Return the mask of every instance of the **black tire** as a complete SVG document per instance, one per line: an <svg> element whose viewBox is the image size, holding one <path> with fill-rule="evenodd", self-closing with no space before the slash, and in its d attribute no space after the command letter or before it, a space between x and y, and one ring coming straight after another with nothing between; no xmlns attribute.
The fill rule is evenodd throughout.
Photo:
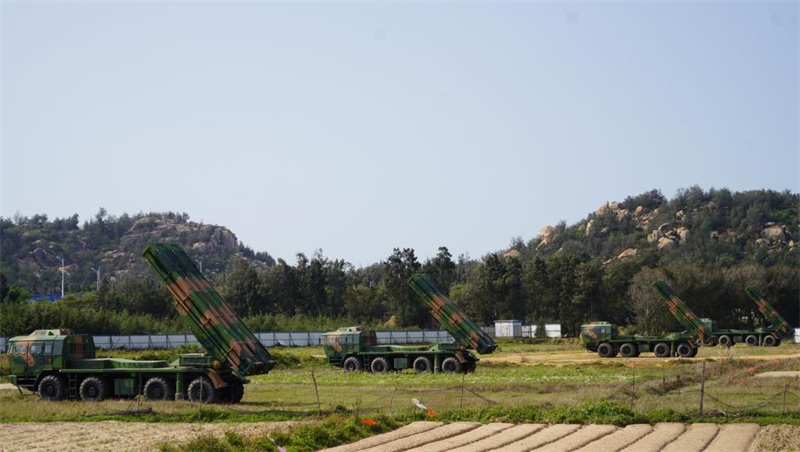
<svg viewBox="0 0 800 452"><path fill-rule="evenodd" d="M692 351L690 357L696 357L699 351L699 347L692 347Z"/></svg>
<svg viewBox="0 0 800 452"><path fill-rule="evenodd" d="M702 345L705 346L709 347L713 347L717 345L717 338L712 336L713 337L705 337L702 341Z"/></svg>
<svg viewBox="0 0 800 452"><path fill-rule="evenodd" d="M656 344L653 348L653 352L656 357L664 358L670 356L671 351L670 346L666 343L662 342Z"/></svg>
<svg viewBox="0 0 800 452"><path fill-rule="evenodd" d="M616 356L616 353L613 346L609 343L600 343L597 348L597 352L600 357L606 358L610 358Z"/></svg>
<svg viewBox="0 0 800 452"><path fill-rule="evenodd" d="M63 380L57 376L53 375L47 375L39 382L38 390L41 400L50 401L61 401L66 397L65 384Z"/></svg>
<svg viewBox="0 0 800 452"><path fill-rule="evenodd" d="M374 373L387 373L390 369L388 361L385 357L380 357L373 359L370 366L370 370Z"/></svg>
<svg viewBox="0 0 800 452"><path fill-rule="evenodd" d="M174 384L162 377L153 377L148 379L143 388L143 393L147 401L171 401L175 400L175 395Z"/></svg>
<svg viewBox="0 0 800 452"><path fill-rule="evenodd" d="M718 344L727 347L732 347L734 344L734 342L730 336L726 335L720 335L718 339Z"/></svg>
<svg viewBox="0 0 800 452"><path fill-rule="evenodd" d="M763 338L762 345L765 346L769 347L776 346L777 342L777 340L774 336L770 335L768 335Z"/></svg>
<svg viewBox="0 0 800 452"><path fill-rule="evenodd" d="M344 372L353 372L362 371L363 367L362 361L356 357L352 356L344 360L343 367Z"/></svg>
<svg viewBox="0 0 800 452"><path fill-rule="evenodd" d="M194 402L211 404L212 403L218 403L220 398L220 392L216 389L211 381L206 377L198 377L190 383L187 389L187 393L189 401Z"/></svg>
<svg viewBox="0 0 800 452"><path fill-rule="evenodd" d="M778 337L775 344L776 348L778 345L779 347L781 343L781 339L779 338Z"/></svg>
<svg viewBox="0 0 800 452"><path fill-rule="evenodd" d="M692 356L692 354L694 347L693 347L689 344L685 342L681 342L683 343L678 344L676 348L676 352L679 357L688 358Z"/></svg>
<svg viewBox="0 0 800 452"><path fill-rule="evenodd" d="M466 373L474 373L476 369L476 362L474 361L468 361L462 365L463 372Z"/></svg>
<svg viewBox="0 0 800 452"><path fill-rule="evenodd" d="M431 372L433 367L432 363L430 358L426 356L420 356L415 359L413 363L413 368L415 372L420 373Z"/></svg>
<svg viewBox="0 0 800 452"><path fill-rule="evenodd" d="M461 364L456 357L449 357L442 361L441 369L443 373L462 373L462 368Z"/></svg>
<svg viewBox="0 0 800 452"><path fill-rule="evenodd" d="M638 356L639 352L637 345L633 343L625 343L620 346L620 355L623 357L627 357L629 358Z"/></svg>
<svg viewBox="0 0 800 452"><path fill-rule="evenodd" d="M758 340L757 336L753 335L749 335L745 337L745 343L749 346L757 346L759 341Z"/></svg>
<svg viewBox="0 0 800 452"><path fill-rule="evenodd" d="M239 381L229 381L228 395L228 399L230 403L238 403L242 400L244 393L244 385Z"/></svg>
<svg viewBox="0 0 800 452"><path fill-rule="evenodd" d="M79 389L79 393L82 400L90 402L98 402L104 400L107 396L107 383L98 377L87 377L82 382Z"/></svg>

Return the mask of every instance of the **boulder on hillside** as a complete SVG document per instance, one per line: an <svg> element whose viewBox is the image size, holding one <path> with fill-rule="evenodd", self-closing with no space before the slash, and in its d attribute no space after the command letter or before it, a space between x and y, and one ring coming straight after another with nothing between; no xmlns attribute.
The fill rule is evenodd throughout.
<svg viewBox="0 0 800 452"><path fill-rule="evenodd" d="M542 246L547 244L551 241L556 229L555 227L549 225L542 228L539 232L539 236L540 242L538 246Z"/></svg>
<svg viewBox="0 0 800 452"><path fill-rule="evenodd" d="M638 250L633 248L629 248L621 252L617 257L617 259L621 260L625 260L636 256Z"/></svg>
<svg viewBox="0 0 800 452"><path fill-rule="evenodd" d="M658 250L667 250L676 248L678 246L678 242L674 238L663 237L658 240L657 245Z"/></svg>
<svg viewBox="0 0 800 452"><path fill-rule="evenodd" d="M679 243L681 244L685 244L688 239L690 234L689 229L688 229L684 227L679 227L681 228L678 228L677 232L679 239Z"/></svg>
<svg viewBox="0 0 800 452"><path fill-rule="evenodd" d="M762 230L761 232L761 236L772 241L785 242L787 237L787 232L783 226L773 225L774 226L769 226Z"/></svg>

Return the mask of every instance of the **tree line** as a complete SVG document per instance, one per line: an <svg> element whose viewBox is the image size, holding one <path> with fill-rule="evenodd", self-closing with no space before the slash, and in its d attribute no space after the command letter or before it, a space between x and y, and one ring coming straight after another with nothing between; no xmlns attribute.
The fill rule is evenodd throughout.
<svg viewBox="0 0 800 452"><path fill-rule="evenodd" d="M463 255L454 258L443 245L432 259L419 260L414 249L398 247L381 262L357 269L343 260L326 257L321 250L310 256L298 253L295 264L256 253L239 243L239 250L220 271L203 271L240 316L259 330L323 330L357 323L376 328L437 328L428 310L406 283L412 274L424 271L479 324L488 325L499 319L521 319L527 324L560 323L565 334L576 335L582 322L605 319L639 333L655 334L681 330L650 286L658 279L665 279L698 315L714 318L721 327L754 327L764 321L742 289L753 284L795 326L800 316L800 248L793 244L798 238L798 195L788 192L761 191L734 193L724 189L704 191L692 186L668 201L657 189L629 198L613 207L599 210L574 225L558 224L546 235L527 240L513 239L507 249L472 259ZM88 291L82 299L73 298L56 303L27 303L25 291L4 275L0 295L0 335L12 335L48 325L104 334L187 331L176 319L169 294L152 275L133 275L112 281L105 279L99 290ZM689 230L672 248L660 248L650 239L657 228ZM764 239L766 229L779 227L779 238ZM636 250L625 257L618 257L623 250Z"/></svg>

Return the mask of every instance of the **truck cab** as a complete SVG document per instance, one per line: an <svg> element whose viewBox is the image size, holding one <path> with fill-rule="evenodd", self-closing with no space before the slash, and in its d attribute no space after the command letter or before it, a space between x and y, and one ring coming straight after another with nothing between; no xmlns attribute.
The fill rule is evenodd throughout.
<svg viewBox="0 0 800 452"><path fill-rule="evenodd" d="M95 349L92 336L81 334L73 334L71 330L65 329L47 329L45 330L37 330L26 336L19 336L11 338L8 342L6 353L9 357L10 369L10 380L12 384L35 391L42 376L52 371L58 371L66 367L71 359L89 359L95 357Z"/></svg>
<svg viewBox="0 0 800 452"><path fill-rule="evenodd" d="M326 357L331 365L340 366L347 357L367 351L367 348L377 345L374 333L371 330L365 329L360 326L352 326L339 328L335 331L324 334L324 349Z"/></svg>
<svg viewBox="0 0 800 452"><path fill-rule="evenodd" d="M581 328L580 339L582 344L590 351L595 352L598 344L612 340L615 326L608 322L600 321L582 325Z"/></svg>

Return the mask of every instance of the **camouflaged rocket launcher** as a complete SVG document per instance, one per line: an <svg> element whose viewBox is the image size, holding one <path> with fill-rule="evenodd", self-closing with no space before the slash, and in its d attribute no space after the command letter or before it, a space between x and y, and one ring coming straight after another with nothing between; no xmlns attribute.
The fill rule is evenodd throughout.
<svg viewBox="0 0 800 452"><path fill-rule="evenodd" d="M750 298L757 304L759 310L773 328L779 342L780 338L790 335L792 330L791 326L767 301L758 291L755 287L748 287L744 290Z"/></svg>
<svg viewBox="0 0 800 452"><path fill-rule="evenodd" d="M670 311L676 319L698 343L708 345L714 342L714 335L707 326L703 324L700 320L677 295L665 281L659 280L652 285L654 289L666 302Z"/></svg>
<svg viewBox="0 0 800 452"><path fill-rule="evenodd" d="M234 313L230 307L198 270L191 259L180 246L173 244L150 244L142 254L155 273L162 279L175 300L175 306L183 322L194 331L194 335L213 359L214 368L235 375L244 383L248 374L265 374L275 365L275 361L267 350L249 329Z"/></svg>
<svg viewBox="0 0 800 452"><path fill-rule="evenodd" d="M66 329L46 329L9 339L6 352L9 357L10 381L19 388L38 392L41 399L51 401L80 398L85 401L99 401L109 398L130 398L141 394L149 401L165 401L183 399L201 403L237 403L243 398L247 374L266 373L276 364L270 355L195 267L191 259L176 245L151 245L142 254L174 295L177 309L185 323L190 326L207 353L178 354L169 360L135 360L115 358L97 358L92 335L76 334Z"/></svg>
<svg viewBox="0 0 800 452"><path fill-rule="evenodd" d="M468 349L473 349L482 354L490 354L497 348L497 344L454 303L451 299L441 292L432 279L427 274L414 274L409 281L409 284L418 295L431 309L433 316L439 323L459 344Z"/></svg>
<svg viewBox="0 0 800 452"><path fill-rule="evenodd" d="M433 315L442 326L455 338L456 343L425 343L417 345L380 345L372 331L357 327L344 327L324 335L324 349L327 361L331 366L340 367L346 372L351 372L364 370L374 373L381 373L411 369L418 373L432 372L455 373L467 373L475 371L478 358L470 350L474 349L481 353L492 353L498 345L464 314L450 299L440 292L430 278L425 275L418 274L412 277L409 284L424 301L431 307Z"/></svg>

